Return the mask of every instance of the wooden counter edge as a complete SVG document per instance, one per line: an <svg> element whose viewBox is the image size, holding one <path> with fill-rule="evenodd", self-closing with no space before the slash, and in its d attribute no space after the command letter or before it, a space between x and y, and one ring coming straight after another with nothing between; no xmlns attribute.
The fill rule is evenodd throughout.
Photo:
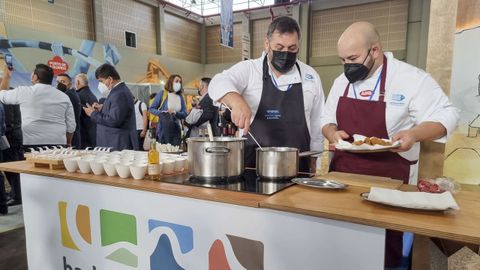
<svg viewBox="0 0 480 270"><path fill-rule="evenodd" d="M270 209L274 210L311 216L342 221L382 228L406 232L410 232L424 236L441 238L456 241L464 242L474 244L480 244L480 238L476 237L469 237L464 235L453 233L447 233L430 229L406 225L403 225L392 223L354 217L346 215L324 212L312 211L267 203L263 201L260 204L260 208Z"/></svg>
<svg viewBox="0 0 480 270"><path fill-rule="evenodd" d="M27 161L18 161L16 162L0 163L0 171L6 171L10 172L35 175L59 178L69 181L76 181L138 190L151 192L181 197L217 202L250 207L258 208L261 200L262 201L268 196L257 194L251 194L240 192L225 190L214 189L205 187L189 186L159 181L153 183L149 181L149 185L132 184L134 178L126 179L121 179L118 177L112 177L104 176L105 179L99 179L90 174L70 173L63 170L51 170L44 168L37 168L33 167L23 168L18 168L18 166L33 166ZM194 189L196 192L189 191Z"/></svg>

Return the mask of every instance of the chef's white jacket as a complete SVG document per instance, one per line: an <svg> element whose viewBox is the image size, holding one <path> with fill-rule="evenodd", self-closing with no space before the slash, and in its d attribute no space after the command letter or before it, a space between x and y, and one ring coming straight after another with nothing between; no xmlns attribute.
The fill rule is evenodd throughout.
<svg viewBox="0 0 480 270"><path fill-rule="evenodd" d="M384 100L386 103L386 125L388 134L390 138L399 131L407 130L423 122L437 122L443 125L447 131L447 135L434 141L445 143L457 126L459 119L459 112L452 104L436 81L427 73L420 69L394 58L392 52L384 52L387 59L387 71ZM321 122L322 127L330 123L337 124L336 117L337 104L340 97L343 96L348 81L343 72L334 82L322 113ZM383 67L381 65L370 78L356 83L350 86L348 93L348 98L355 98L355 91L357 99L370 100L369 90L373 90ZM411 161L419 160L420 143L416 143L409 151L399 153L401 156ZM415 185L418 165L412 165L410 172L410 182ZM380 89L380 82L372 98L372 101L378 101ZM368 115L364 115L368 118L374 116Z"/></svg>
<svg viewBox="0 0 480 270"><path fill-rule="evenodd" d="M209 94L213 101L217 101L230 92L236 92L242 95L245 100L250 106L252 113L251 122L253 121L259 105L262 93L263 85L263 61L266 53L263 53L261 57L253 60L246 60L238 63L228 69L214 76L209 85ZM301 73L301 77L296 65L288 72L277 78L269 67L269 73L272 78L273 83L279 88L279 91L286 91L291 84L302 82L304 104L305 108L304 112L311 139L310 149L319 151L323 151L323 136L321 131L320 120L322 110L324 102L324 94L319 75L313 68L297 60Z"/></svg>

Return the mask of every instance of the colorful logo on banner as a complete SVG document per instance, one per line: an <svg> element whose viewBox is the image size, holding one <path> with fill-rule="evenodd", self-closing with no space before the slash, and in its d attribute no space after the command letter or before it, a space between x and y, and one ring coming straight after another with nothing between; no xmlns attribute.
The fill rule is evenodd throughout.
<svg viewBox="0 0 480 270"><path fill-rule="evenodd" d="M225 244L230 246L236 258L241 265L247 269L264 269L264 247L262 242L232 235L226 235L229 242L225 243L218 239L214 240L208 252L208 262L210 270L216 270L231 269L225 251ZM137 221L135 216L128 214L101 209L100 212L100 234L102 247L123 242L138 246L137 229ZM177 261L174 254L171 240L167 234L162 233L159 238L155 249L150 256L150 270L171 269L183 269ZM174 234L182 255L190 253L194 250L194 244L193 229L189 226L151 219L148 222L148 231L150 234L156 230L160 230L164 228L171 230ZM78 205L76 209L75 221L78 232L85 243L92 246L92 241L90 217L90 210L88 206L82 205ZM64 247L74 250L81 251L77 244L72 238L70 229L67 222L67 202L59 201L58 206L60 220L61 238L61 242ZM119 248L104 258L134 268L138 267L138 256L124 248ZM64 255L63 260L64 267L71 267Z"/></svg>
<svg viewBox="0 0 480 270"><path fill-rule="evenodd" d="M100 212L101 243L103 247L120 242L127 242L137 246L137 239L136 218L132 215L101 209ZM76 212L76 217L75 219L78 231L83 240L90 245L92 244L90 221L90 212L88 207L84 205L78 205ZM58 203L61 229L61 240L64 247L80 251L80 249L72 238L67 222L67 203L63 201ZM123 248L119 248L105 258L128 266L134 267L138 267L138 257L127 249Z"/></svg>
<svg viewBox="0 0 480 270"><path fill-rule="evenodd" d="M69 67L68 63L63 60L60 56L56 56L54 57L48 61L48 66L50 66L53 70L55 75L59 75L60 74L65 73L68 71Z"/></svg>

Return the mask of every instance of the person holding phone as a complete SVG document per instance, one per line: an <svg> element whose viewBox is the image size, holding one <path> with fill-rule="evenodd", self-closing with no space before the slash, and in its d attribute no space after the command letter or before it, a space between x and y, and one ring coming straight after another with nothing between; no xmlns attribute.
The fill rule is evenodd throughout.
<svg viewBox="0 0 480 270"><path fill-rule="evenodd" d="M26 151L30 151L30 147L65 145L70 144L76 127L76 124L73 106L67 95L51 86L54 76L52 68L44 64L37 64L32 74L31 79L33 85L29 86L22 86L9 90L10 79L12 71L6 65L3 72L3 78L0 87L0 102L7 105L12 105L19 104L21 112L21 119L23 134L23 146Z"/></svg>
<svg viewBox="0 0 480 270"><path fill-rule="evenodd" d="M7 68L11 71L13 71L13 56L10 54L5 54L5 62L7 66Z"/></svg>

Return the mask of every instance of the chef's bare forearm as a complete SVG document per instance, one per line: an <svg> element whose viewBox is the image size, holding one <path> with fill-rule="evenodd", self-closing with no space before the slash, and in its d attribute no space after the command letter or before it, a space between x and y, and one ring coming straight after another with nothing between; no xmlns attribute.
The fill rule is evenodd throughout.
<svg viewBox="0 0 480 270"><path fill-rule="evenodd" d="M10 75L5 73L4 71L4 76L1 81L0 86L0 90L8 90L9 88L10 79Z"/></svg>
<svg viewBox="0 0 480 270"><path fill-rule="evenodd" d="M428 141L437 139L442 137L446 135L447 134L447 130L446 129L441 123L437 122L424 122L409 130L412 134L417 142Z"/></svg>
<svg viewBox="0 0 480 270"><path fill-rule="evenodd" d="M220 99L219 98L219 102L224 104L228 106L231 110L232 109L239 104L243 102L245 102L243 98L239 93L235 92L230 92L226 94Z"/></svg>
<svg viewBox="0 0 480 270"><path fill-rule="evenodd" d="M322 132L325 138L331 143L335 142L336 141L334 137L335 132L338 130L337 127L337 125L332 123L331 123L324 125L324 127L322 128Z"/></svg>

